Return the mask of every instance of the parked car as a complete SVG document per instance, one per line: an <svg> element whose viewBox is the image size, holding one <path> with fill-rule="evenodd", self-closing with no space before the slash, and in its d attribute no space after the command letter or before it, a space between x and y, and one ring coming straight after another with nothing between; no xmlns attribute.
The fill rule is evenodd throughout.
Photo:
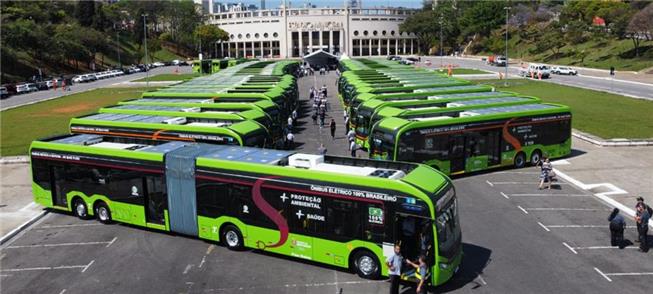
<svg viewBox="0 0 653 294"><path fill-rule="evenodd" d="M8 93L9 96L18 94L17 93L16 86L15 84L3 84L2 87L5 88Z"/></svg>
<svg viewBox="0 0 653 294"><path fill-rule="evenodd" d="M538 64L532 63L526 68L521 69L520 71L520 75L524 77L529 77L538 78L541 76L542 80L550 77L550 68L547 66L542 64Z"/></svg>
<svg viewBox="0 0 653 294"><path fill-rule="evenodd" d="M494 65L497 66L502 67L507 66L507 60L505 56L496 56L495 60L494 61Z"/></svg>
<svg viewBox="0 0 653 294"><path fill-rule="evenodd" d="M86 80L85 75L77 75L73 77L72 80L75 83L80 83L87 82L87 78Z"/></svg>
<svg viewBox="0 0 653 294"><path fill-rule="evenodd" d="M40 81L42 82L37 82L36 85L37 89L42 91L43 90L47 90L51 87L48 87L48 83L45 81Z"/></svg>
<svg viewBox="0 0 653 294"><path fill-rule="evenodd" d="M0 88L0 99L3 99L9 97L10 95L7 89L7 87L3 86L1 87Z"/></svg>
<svg viewBox="0 0 653 294"><path fill-rule="evenodd" d="M180 65L181 61L176 59L174 60L172 60L172 65Z"/></svg>
<svg viewBox="0 0 653 294"><path fill-rule="evenodd" d="M39 91L39 89L36 83L29 83L27 84L30 90L30 92L35 92Z"/></svg>
<svg viewBox="0 0 653 294"><path fill-rule="evenodd" d="M16 87L16 94L24 94L29 93L33 91L26 82L22 84L17 84Z"/></svg>
<svg viewBox="0 0 653 294"><path fill-rule="evenodd" d="M551 68L551 73L562 75L576 75L578 74L576 70L570 67L562 66L555 66Z"/></svg>
<svg viewBox="0 0 653 294"><path fill-rule="evenodd" d="M162 62L154 62L152 65L155 67L161 67L166 65Z"/></svg>

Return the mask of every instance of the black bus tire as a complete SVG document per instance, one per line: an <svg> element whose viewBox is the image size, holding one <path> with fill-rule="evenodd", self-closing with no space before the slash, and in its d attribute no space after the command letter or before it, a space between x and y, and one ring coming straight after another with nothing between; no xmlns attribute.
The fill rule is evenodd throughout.
<svg viewBox="0 0 653 294"><path fill-rule="evenodd" d="M362 250L355 253L353 260L355 272L362 278L375 280L379 278L381 270L381 266L376 256L370 252L366 250Z"/></svg>
<svg viewBox="0 0 653 294"><path fill-rule="evenodd" d="M537 165L542 158L541 153L541 152L538 148L531 153L530 163L534 166Z"/></svg>
<svg viewBox="0 0 653 294"><path fill-rule="evenodd" d="M522 168L525 166L526 162L526 157L524 153L522 152L518 152L514 159L514 166L517 168Z"/></svg>
<svg viewBox="0 0 653 294"><path fill-rule="evenodd" d="M222 242L228 249L233 250L242 250L244 241L243 240L242 234L236 226L230 224L225 226L222 230L221 238Z"/></svg>
<svg viewBox="0 0 653 294"><path fill-rule="evenodd" d="M72 210L73 214L79 218L84 220L89 219L88 209L86 204L81 198L77 197L73 199L72 208Z"/></svg>
<svg viewBox="0 0 653 294"><path fill-rule="evenodd" d="M101 222L105 224L108 224L112 222L111 212L109 208L104 202L100 201L95 205L95 212L97 219Z"/></svg>

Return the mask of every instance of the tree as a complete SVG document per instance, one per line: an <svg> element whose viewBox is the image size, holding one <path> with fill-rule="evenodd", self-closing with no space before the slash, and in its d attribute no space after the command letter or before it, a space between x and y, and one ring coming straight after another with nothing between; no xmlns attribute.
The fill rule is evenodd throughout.
<svg viewBox="0 0 653 294"><path fill-rule="evenodd" d="M95 1L89 0L80 0L77 4L75 11L75 16L81 26L89 27L93 24L95 13L96 12L95 7Z"/></svg>
<svg viewBox="0 0 653 294"><path fill-rule="evenodd" d="M458 24L463 28L461 33L465 36L473 35L473 34L478 33L484 36L489 36L491 31L502 26L505 22L505 14L504 7L506 3L502 1L489 1L467 2L459 1L459 6L463 11Z"/></svg>
<svg viewBox="0 0 653 294"><path fill-rule="evenodd" d="M414 33L417 37L420 47L420 52L425 52L434 42L436 35L439 30L437 22L437 17L433 10L425 10L412 15L405 20L404 23L400 24L399 29L401 32Z"/></svg>
<svg viewBox="0 0 653 294"><path fill-rule="evenodd" d="M194 35L197 40L203 44L204 52L207 48L211 49L214 43L220 41L226 41L230 38L227 32L214 25L201 25L195 28ZM211 52L211 50L208 51Z"/></svg>
<svg viewBox="0 0 653 294"><path fill-rule="evenodd" d="M639 51L640 43L643 38L650 39L650 32L653 31L653 4L650 4L634 15L626 28L626 32L628 36L633 42L634 47L636 56L639 56Z"/></svg>

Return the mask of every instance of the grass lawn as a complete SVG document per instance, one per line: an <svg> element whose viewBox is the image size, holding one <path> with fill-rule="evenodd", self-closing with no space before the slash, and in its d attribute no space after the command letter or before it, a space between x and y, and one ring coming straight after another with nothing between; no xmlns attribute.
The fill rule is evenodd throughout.
<svg viewBox="0 0 653 294"><path fill-rule="evenodd" d="M149 80L150 81L182 81L191 79L199 76L199 74L197 73L189 73L187 74L162 74L151 76L150 75ZM133 82L147 82L148 78L141 78L143 79L134 80Z"/></svg>
<svg viewBox="0 0 653 294"><path fill-rule="evenodd" d="M653 111L653 101L638 99L597 91L531 80L514 79L509 81L509 86L505 88L503 80L481 80L476 82L495 86L498 90L513 91L521 94L539 97L545 102L558 103L570 106L573 114L572 124L574 128L606 139L617 138L653 138L653 120L650 115Z"/></svg>
<svg viewBox="0 0 653 294"><path fill-rule="evenodd" d="M155 88L103 88L95 90L69 95L63 97L0 112L0 156L25 155L32 140L68 133L69 121L72 117L87 115L95 112L102 107L115 104L120 101L140 97L143 91Z"/></svg>

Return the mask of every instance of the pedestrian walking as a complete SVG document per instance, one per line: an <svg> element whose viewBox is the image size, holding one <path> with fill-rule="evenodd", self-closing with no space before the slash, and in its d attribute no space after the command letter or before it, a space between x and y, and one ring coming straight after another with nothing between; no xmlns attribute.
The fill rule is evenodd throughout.
<svg viewBox="0 0 653 294"><path fill-rule="evenodd" d="M319 117L320 119L320 128L324 127L325 121L325 117L326 115L324 111L320 111Z"/></svg>
<svg viewBox="0 0 653 294"><path fill-rule="evenodd" d="M333 140L335 139L336 125L336 123L334 119L332 117L330 124L330 131L332 139Z"/></svg>
<svg viewBox="0 0 653 294"><path fill-rule="evenodd" d="M323 92L325 96L328 96L327 92L327 88L325 83L322 88L323 88Z"/></svg>
<svg viewBox="0 0 653 294"><path fill-rule="evenodd" d="M317 125L318 112L316 111L315 110L311 116L314 125Z"/></svg>
<svg viewBox="0 0 653 294"><path fill-rule="evenodd" d="M426 260L425 256L421 255L419 258L417 263L415 263L409 260L406 260L407 263L414 267L419 275L419 281L416 289L416 293L421 294L426 294L427 280L428 274Z"/></svg>
<svg viewBox="0 0 653 294"><path fill-rule="evenodd" d="M309 97L312 101L314 99L315 93L315 88L313 87L311 87L309 91Z"/></svg>
<svg viewBox="0 0 653 294"><path fill-rule="evenodd" d="M621 216L619 212L620 212L618 208L614 208L609 217L608 220L610 222L609 227L611 235L611 246L617 246L621 249L625 248L623 240L624 236L624 230L626 226L625 220L623 216Z"/></svg>
<svg viewBox="0 0 653 294"><path fill-rule="evenodd" d="M290 130L292 130L293 124L293 122L292 115L288 117L287 121L287 125Z"/></svg>
<svg viewBox="0 0 653 294"><path fill-rule="evenodd" d="M297 121L298 114L296 109L295 108L291 114L292 119L293 123L293 126Z"/></svg>
<svg viewBox="0 0 653 294"><path fill-rule="evenodd" d="M399 292L401 270L404 260L401 254L401 249L400 244L394 244L394 254L386 259L386 264L388 268L389 279L390 283L390 294L398 294Z"/></svg>
<svg viewBox="0 0 653 294"><path fill-rule="evenodd" d="M648 234L648 223L651 216L649 212L646 208L646 206L643 202L639 202L636 207L637 211L637 215L635 218L636 224L637 222L638 238L640 243L639 250L642 252L648 252L649 249L647 232Z"/></svg>
<svg viewBox="0 0 653 294"><path fill-rule="evenodd" d="M290 150L294 149L294 134L292 132L288 132L288 134L286 136L286 140L287 144L286 149Z"/></svg>
<svg viewBox="0 0 653 294"><path fill-rule="evenodd" d="M325 144L320 144L320 147L318 149L318 153L321 155L326 155L327 151L327 148L323 145Z"/></svg>
<svg viewBox="0 0 653 294"><path fill-rule="evenodd" d="M355 134L354 130L349 130L346 136L347 136L348 140L351 146L351 143L355 141ZM351 148L350 149L351 151Z"/></svg>
<svg viewBox="0 0 653 294"><path fill-rule="evenodd" d="M541 167L540 180L539 187L537 187L541 190L542 189L545 182L549 183L548 184L548 189L551 189L551 181L550 174L552 170L552 166L548 158L545 157L537 164L542 166Z"/></svg>
<svg viewBox="0 0 653 294"><path fill-rule="evenodd" d="M353 141L350 143L351 157L355 158L357 157L356 154L357 150L361 147L354 141Z"/></svg>

